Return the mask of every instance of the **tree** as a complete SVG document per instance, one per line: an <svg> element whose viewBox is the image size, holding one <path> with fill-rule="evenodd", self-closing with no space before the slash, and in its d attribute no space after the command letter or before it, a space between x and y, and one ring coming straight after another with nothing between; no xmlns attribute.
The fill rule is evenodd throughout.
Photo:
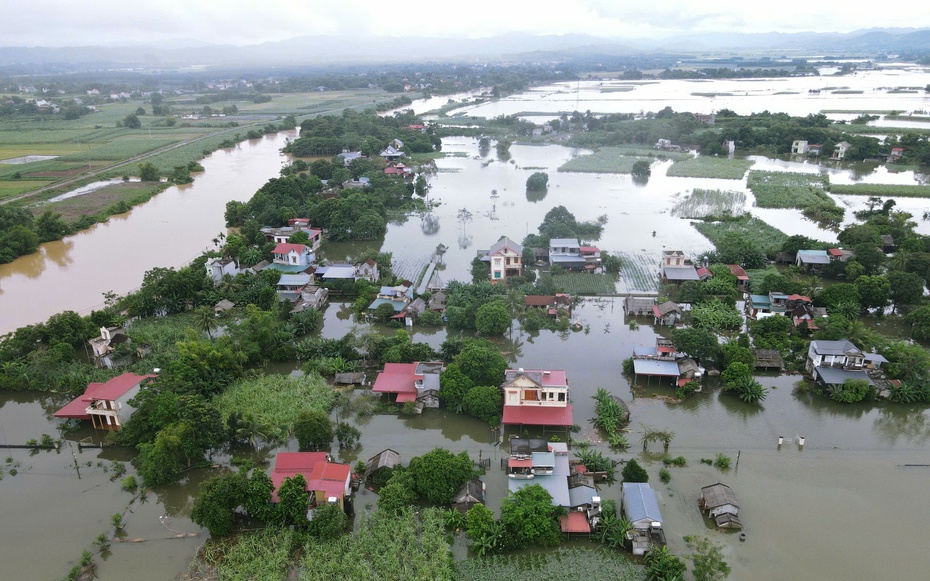
<svg viewBox="0 0 930 581"><path fill-rule="evenodd" d="M462 402L462 408L465 413L482 420L493 426L499 425L502 411L502 393L500 387L490 386L481 386L473 388L467 392Z"/></svg>
<svg viewBox="0 0 930 581"><path fill-rule="evenodd" d="M335 539L345 533L346 525L348 520L345 511L337 504L331 504L327 503L319 506L313 511L313 517L308 524L308 531L310 535L322 540L330 540Z"/></svg>
<svg viewBox="0 0 930 581"><path fill-rule="evenodd" d="M199 331L208 335L208 337L212 339L212 333L218 326L216 319L216 315L212 309L208 306L204 306L194 310L195 318L193 322L195 328Z"/></svg>
<svg viewBox="0 0 930 581"><path fill-rule="evenodd" d="M905 320L911 325L911 336L918 341L930 341L930 306L923 306L910 313Z"/></svg>
<svg viewBox="0 0 930 581"><path fill-rule="evenodd" d="M501 516L500 521L505 533L503 540L509 548L525 548L531 545L554 546L561 542L561 533L557 518L560 510L552 505L552 497L540 484L533 484L521 488L504 498L501 505Z"/></svg>
<svg viewBox="0 0 930 581"><path fill-rule="evenodd" d="M717 363L720 356L720 347L714 334L708 330L691 327L692 328L676 328L673 332L673 341L679 352L685 353L705 365Z"/></svg>
<svg viewBox="0 0 930 581"><path fill-rule="evenodd" d="M646 178L651 177L651 163L647 160L641 159L633 163L631 173L633 177Z"/></svg>
<svg viewBox="0 0 930 581"><path fill-rule="evenodd" d="M669 581L675 579L682 580L686 569L685 563L671 552L665 545L659 548L654 548L649 551L644 558L644 563L646 566L646 577L647 581Z"/></svg>
<svg viewBox="0 0 930 581"><path fill-rule="evenodd" d="M138 166L139 177L141 181L159 181L160 175L158 168L149 162L144 162Z"/></svg>
<svg viewBox="0 0 930 581"><path fill-rule="evenodd" d="M300 451L320 450L329 447L334 436L332 423L327 415L317 411L307 410L300 414L293 427L293 431L298 442Z"/></svg>
<svg viewBox="0 0 930 581"><path fill-rule="evenodd" d="M891 297L891 286L889 280L883 276L860 276L855 283L856 287L859 292L860 300L860 304L867 309L883 309L887 304Z"/></svg>
<svg viewBox="0 0 930 581"><path fill-rule="evenodd" d="M141 128L141 122L136 114L129 114L124 118L122 122L122 126L131 129L137 129Z"/></svg>
<svg viewBox="0 0 930 581"><path fill-rule="evenodd" d="M839 304L852 302L860 306L860 298L859 291L856 285L849 283L837 283L829 286L825 289L817 296L816 301L820 306L825 306L829 310L835 309Z"/></svg>
<svg viewBox="0 0 930 581"><path fill-rule="evenodd" d="M702 328L715 333L722 332L726 330L739 328L743 322L742 316L734 307L715 298L696 306L692 310L692 321L695 327Z"/></svg>
<svg viewBox="0 0 930 581"><path fill-rule="evenodd" d="M716 253L718 261L725 264L737 264L749 269L764 268L766 259L765 254L754 241L748 237L734 232L725 235L716 246Z"/></svg>
<svg viewBox="0 0 930 581"><path fill-rule="evenodd" d="M409 471L396 469L388 481L378 492L378 505L379 509L393 514L399 514L408 507L415 504L417 499L417 494L414 488L413 476Z"/></svg>
<svg viewBox="0 0 930 581"><path fill-rule="evenodd" d="M905 305L915 305L919 303L923 296L924 286L924 281L919 275L909 272L893 271L888 273L888 280L890 284L891 301L896 309Z"/></svg>
<svg viewBox="0 0 930 581"><path fill-rule="evenodd" d="M744 382L752 379L752 368L745 363L739 362L733 362L721 373L720 378L724 385L724 390L736 390Z"/></svg>
<svg viewBox="0 0 930 581"><path fill-rule="evenodd" d="M502 382L504 374L507 368L507 362L494 344L486 340L473 340L466 343L455 359L462 374L473 381L475 385L498 385Z"/></svg>
<svg viewBox="0 0 930 581"><path fill-rule="evenodd" d="M431 188L431 187L425 177L422 173L417 175L416 179L414 181L414 194L422 198L427 196Z"/></svg>
<svg viewBox="0 0 930 581"><path fill-rule="evenodd" d="M457 411L461 409L464 397L474 386L474 382L462 373L457 363L450 363L441 374L440 379L440 389L438 393L438 397L445 407Z"/></svg>
<svg viewBox="0 0 930 581"><path fill-rule="evenodd" d="M277 492L279 500L277 511L278 520L285 526L293 526L297 528L303 528L307 526L307 515L310 505L309 496L306 489L307 483L303 475L297 474L292 477L285 478Z"/></svg>
<svg viewBox="0 0 930 581"><path fill-rule="evenodd" d="M624 482L640 483L644 483L648 482L649 478L647 471L634 459L630 459L621 471L621 475Z"/></svg>
<svg viewBox="0 0 930 581"><path fill-rule="evenodd" d="M336 426L335 432L340 448L354 448L358 443L361 433L356 427L344 422L338 422Z"/></svg>
<svg viewBox="0 0 930 581"><path fill-rule="evenodd" d="M512 320L510 314L507 310L506 306L500 301L494 301L492 302L483 304L477 310L475 318L475 328L483 335L487 335L496 336L503 335L510 327Z"/></svg>
<svg viewBox="0 0 930 581"><path fill-rule="evenodd" d="M740 345L735 341L730 341L722 346L723 360L724 368L735 362L740 362L749 365L754 365L756 360L749 349ZM771 319L776 317L767 317Z"/></svg>
<svg viewBox="0 0 930 581"><path fill-rule="evenodd" d="M395 309L391 304L387 303L382 303L374 310L373 315L376 319L385 322L389 321L396 313Z"/></svg>
<svg viewBox="0 0 930 581"><path fill-rule="evenodd" d="M274 489L274 486L268 474L261 470L254 470L248 482L245 494L244 507L247 513L250 517L268 521L273 518L272 494Z"/></svg>
<svg viewBox="0 0 930 581"><path fill-rule="evenodd" d="M873 389L868 380L862 379L846 379L842 385L828 389L829 397L835 401L845 403L856 403L862 401Z"/></svg>
<svg viewBox="0 0 930 581"><path fill-rule="evenodd" d="M209 479L201 483L199 496L194 501L191 514L191 518L195 523L208 529L213 536L225 536L231 532L234 524L234 510L245 501L249 482L240 473L227 473Z"/></svg>
<svg viewBox="0 0 930 581"><path fill-rule="evenodd" d="M547 188L549 176L544 172L535 172L526 180L526 190L530 192L538 192L545 191Z"/></svg>
<svg viewBox="0 0 930 581"><path fill-rule="evenodd" d="M430 452L412 459L408 469L413 479L414 489L421 498L432 504L439 505L447 505L451 503L455 494L462 485L474 476L474 470L467 452L461 452L457 456L442 448L436 448Z"/></svg>

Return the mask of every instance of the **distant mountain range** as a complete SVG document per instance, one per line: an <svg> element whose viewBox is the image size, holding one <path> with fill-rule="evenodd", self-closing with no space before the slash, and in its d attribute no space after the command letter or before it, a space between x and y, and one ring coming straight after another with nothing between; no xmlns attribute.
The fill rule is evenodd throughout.
<svg viewBox="0 0 930 581"><path fill-rule="evenodd" d="M778 33L744 34L731 33L682 35L659 40L607 38L576 34L535 36L526 34L513 34L477 39L408 37L304 36L282 41L243 46L206 44L196 40L180 39L158 45L144 44L123 47L99 46L56 48L32 47L0 47L0 67L21 66L48 67L63 66L83 68L129 67L151 69L170 69L198 66L222 68L237 68L263 66L293 66L320 67L332 65L404 63L473 60L487 62L515 62L536 60L542 55L556 60L560 54L576 58L585 55L632 55L661 52L679 54L702 52L748 51L781 51L786 55L869 55L881 53L930 53L930 29L872 29L846 33Z"/></svg>

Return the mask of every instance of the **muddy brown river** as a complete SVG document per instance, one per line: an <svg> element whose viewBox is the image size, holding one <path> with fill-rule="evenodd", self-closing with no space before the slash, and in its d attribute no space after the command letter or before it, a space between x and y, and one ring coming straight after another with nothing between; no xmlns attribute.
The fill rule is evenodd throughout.
<svg viewBox="0 0 930 581"><path fill-rule="evenodd" d="M919 549L926 522L930 522L930 424L925 407L878 404L845 406L795 390L796 376L759 376L770 392L762 407L749 406L713 387L679 405L648 396L633 399L620 365L636 345L654 344L656 334L645 320L633 331L624 318L621 299L587 299L577 311L585 329L577 332L529 334L518 330L499 342L516 367L564 368L569 376L580 438L596 440L590 425L595 390L601 386L632 402L631 452L614 458L643 457L658 494L671 546L683 553L683 535L703 533L724 545L733 579L923 579L930 565L930 555ZM383 245L401 268L416 270L440 242L448 247L442 279L465 278L474 253L505 234L517 240L536 227L549 208L562 203L580 219L610 217L599 247L637 257L650 266L663 248L704 249L711 245L685 222L668 214L679 198L695 187L745 190L745 180L699 180L666 177L660 164L646 186L635 185L627 175L557 173L556 168L579 151L559 146L512 146L513 164L481 158L473 138L447 138L443 150L459 155L439 160L430 197L442 203L428 220L416 215L390 224ZM100 437L87 430L71 435L61 451L2 450L4 470L0 486L0 560L3 580L61 578L100 532L112 533L110 515L125 512L126 536L97 561L100 580L170 580L183 570L207 535L187 518L197 486L211 470L190 471L178 485L155 489L136 502L111 479L110 462L131 459L131 450L77 449L80 439ZM105 291L125 292L138 286L143 273L154 266L179 266L200 253L223 228L223 208L228 199L244 200L278 171L285 158L279 151L290 134L284 133L215 153L202 162L207 171L188 187L172 188L129 213L0 268L0 333L43 319L64 308L85 312L99 304ZM342 462L367 458L387 446L400 451L405 461L436 446L491 458L491 469L484 477L491 507L497 509L507 486L494 433L480 421L440 411L412 418L385 415L354 421L362 432L361 448L337 453ZM27 392L0 394L0 443L15 443L57 432L50 414L62 404L62 397ZM732 486L740 501L746 540L710 529L696 508L700 487L720 481ZM686 468L673 468L669 485L658 483L659 456L644 455L637 443L644 426L675 431L669 453L687 457ZM828 168L832 180L916 183L913 173L887 175L882 169ZM333 303L327 307L322 335L335 338L362 327L353 320L350 306ZM758 214L789 234L829 236L791 210ZM523 185L532 171L548 171L551 183L545 198L528 199ZM355 257L378 243L324 245L323 255L333 258ZM756 168L823 171L815 166L758 158ZM740 461L725 473L699 462L722 452ZM414 339L438 346L446 336L446 330L413 330ZM913 213L930 209L930 201L902 200ZM358 511L375 502L375 494L364 492L355 500ZM865 201L850 196L837 199L853 210ZM618 285L618 293L642 283L625 277ZM671 389L652 385L645 395L670 395ZM463 224L457 218L459 209L468 208L474 219ZM619 485L603 489L604 498L619 498ZM780 110L774 96L758 109Z"/></svg>

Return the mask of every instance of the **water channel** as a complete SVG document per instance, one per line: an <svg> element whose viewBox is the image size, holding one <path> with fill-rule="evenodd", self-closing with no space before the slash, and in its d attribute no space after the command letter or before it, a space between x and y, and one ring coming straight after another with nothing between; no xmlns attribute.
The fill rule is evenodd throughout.
<svg viewBox="0 0 930 581"><path fill-rule="evenodd" d="M592 393L602 386L631 402L633 443L644 426L675 431L670 453L688 458L688 467L673 470L669 486L657 483L658 459L645 455L674 549L682 552L684 534L705 533L724 545L733 579L811 579L922 578L930 564L930 556L914 549L930 516L930 421L923 406L862 405L844 406L795 390L796 376L758 378L771 391L762 408L750 407L712 387L681 404L650 397L632 398L630 383L620 374L621 363L636 345L654 344L656 333L645 320L633 331L617 298L586 299L576 312L586 327L579 332L531 334L518 330L500 341L515 367L565 368L571 383L578 437L598 441L587 420L593 416ZM518 240L536 227L550 208L562 203L580 219L609 216L600 247L653 260L663 248L706 249L711 245L684 221L668 214L679 198L695 187L745 190L745 180L701 180L666 177L663 165L655 166L647 186L639 186L623 175L557 173L556 168L579 151L560 146L513 145L512 163L482 159L472 138L447 138L442 145L451 156L439 161L429 197L442 202L428 221L416 215L390 224L383 246L399 263L424 261L439 242L448 247L442 279L467 279L470 260L503 234ZM155 266L178 266L199 253L222 228L225 201L246 199L281 167L285 133L214 153L202 162L207 171L190 186L170 189L126 215L60 242L44 245L40 253L0 267L0 333L67 308L84 311L100 302L103 291L125 292L139 285L143 272ZM104 470L112 460L128 460L130 452L118 449L78 451L76 441L91 435L90 430L72 435L60 452L5 451L6 474L0 482L0 556L6 579L48 579L62 576L96 535L109 530L110 514L124 511L131 499ZM180 484L154 490L126 512L126 542L115 542L98 569L100 579L168 579L184 569L206 534L188 519L192 498L207 470L187 473ZM337 454L343 462L365 459L387 446L400 450L405 461L436 446L491 458L491 469L485 477L491 508L498 508L507 482L497 463L502 453L488 427L479 421L438 410L411 418L382 415L363 420L348 418L362 430L361 448ZM16 443L56 431L50 414L62 404L62 397L34 393L1 393L0 398L0 442ZM741 502L746 541L708 529L695 504L701 486L721 481L733 486ZM756 168L830 172L833 182L874 180L881 183L914 183L915 175L843 166L826 168L798 162L756 158ZM792 210L752 211L789 234L803 233L825 240L830 236ZM334 338L365 327L354 322L350 306L334 303L327 307L322 335ZM550 187L544 198L528 198L523 184L533 171L549 171ZM324 257L353 257L378 243L324 245ZM741 460L726 473L699 463L721 451ZM413 339L439 346L447 331L414 329ZM924 200L899 200L899 206L919 216L930 204ZM757 109L782 110L780 98L759 99ZM356 501L357 510L375 502L375 494L363 492ZM865 201L846 195L837 199L852 210ZM670 388L650 385L644 395L671 395ZM468 208L475 217L464 224L456 218L459 208ZM605 498L619 498L618 485L602 491ZM778 435L787 439L779 450Z"/></svg>

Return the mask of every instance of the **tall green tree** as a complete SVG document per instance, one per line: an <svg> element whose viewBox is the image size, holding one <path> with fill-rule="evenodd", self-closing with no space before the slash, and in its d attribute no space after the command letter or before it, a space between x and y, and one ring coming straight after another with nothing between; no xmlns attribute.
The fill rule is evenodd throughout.
<svg viewBox="0 0 930 581"><path fill-rule="evenodd" d="M420 497L431 504L442 505L450 504L458 488L474 476L474 468L467 452L462 452L456 455L442 448L437 448L432 451L412 459L408 469L413 479L415 489Z"/></svg>
<svg viewBox="0 0 930 581"><path fill-rule="evenodd" d="M328 416L324 413L311 410L307 410L300 414L293 427L293 433L298 441L299 451L311 451L328 449L334 437L333 425Z"/></svg>
<svg viewBox="0 0 930 581"><path fill-rule="evenodd" d="M209 479L201 483L199 496L194 500L191 514L191 518L195 523L208 529L213 536L224 536L229 534L233 528L235 515L233 511L245 501L248 483L245 477L238 473L226 473Z"/></svg>

